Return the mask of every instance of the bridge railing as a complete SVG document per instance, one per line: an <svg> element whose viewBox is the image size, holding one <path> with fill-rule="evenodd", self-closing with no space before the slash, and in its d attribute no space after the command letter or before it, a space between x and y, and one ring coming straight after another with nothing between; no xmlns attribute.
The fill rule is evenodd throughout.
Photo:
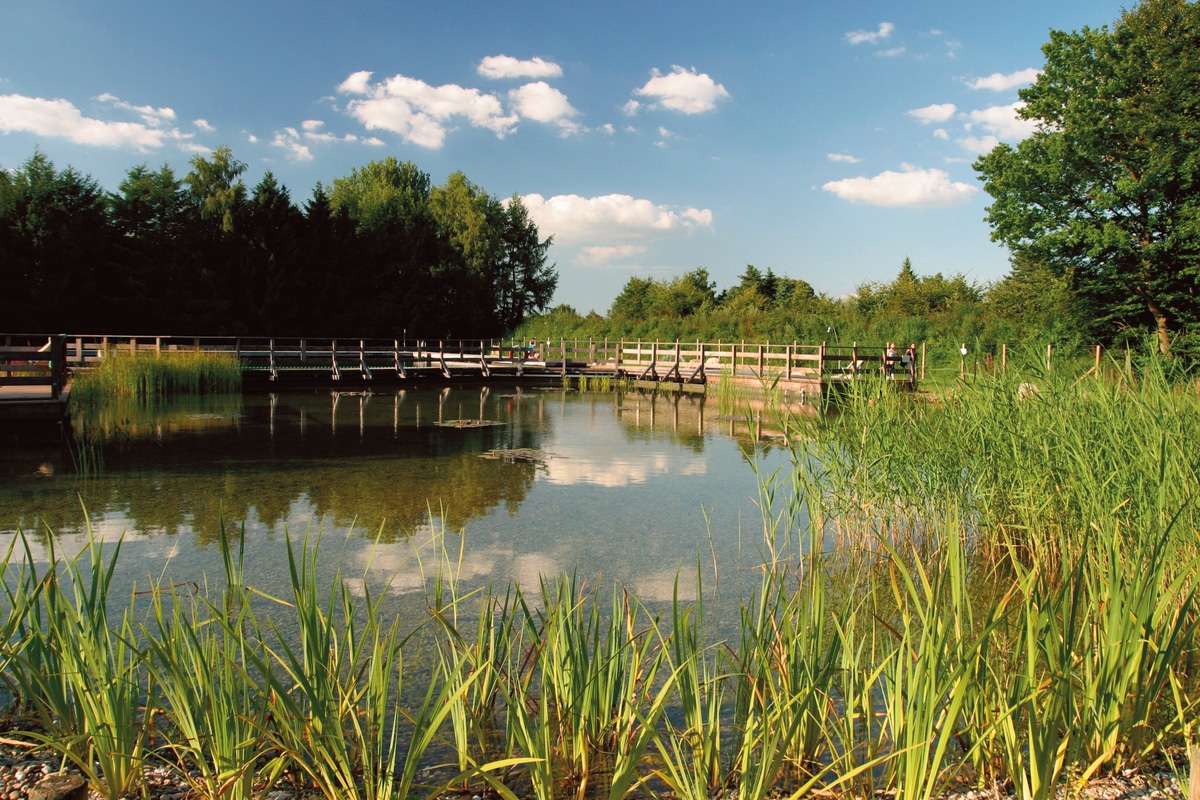
<svg viewBox="0 0 1200 800"><path fill-rule="evenodd" d="M548 339L459 339L453 340L308 337L223 337L74 335L63 337L64 360L69 366L86 367L111 354L193 352L224 353L239 359L247 370L269 370L273 377L285 369L327 369L337 378L342 370L359 370L367 378L373 370L440 369L448 374L452 368L477 368L487 374L489 366L505 364L536 365L544 372L565 374L583 369L611 372L616 375L700 383L720 375L750 378L833 382L873 374L916 380L917 365L888 355L882 346L732 342Z"/></svg>
<svg viewBox="0 0 1200 800"><path fill-rule="evenodd" d="M66 376L65 335L42 336L0 335L0 386L44 387L49 389L50 399L58 400L65 385Z"/></svg>

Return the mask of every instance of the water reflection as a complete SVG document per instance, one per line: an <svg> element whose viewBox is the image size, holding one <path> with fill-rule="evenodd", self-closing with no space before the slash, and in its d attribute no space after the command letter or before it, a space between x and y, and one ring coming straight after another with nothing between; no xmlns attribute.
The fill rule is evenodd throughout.
<svg viewBox="0 0 1200 800"><path fill-rule="evenodd" d="M624 581L646 599L668 599L681 570L686 594L700 554L735 568L753 557L754 542L761 530L755 473L744 462L760 458L767 474L786 460L750 437L754 424L718 412L717 404L704 396L642 393L575 393L552 388L478 386L418 387L376 393L324 391L195 399L153 406L117 403L79 415L76 425L103 455L103 471L85 479L73 476L69 454L41 470L24 453L0 453L0 533L35 532L44 545L49 528L65 542L91 529L106 541L123 537L140 573L190 579L218 568L215 544L223 530L246 530L249 556L260 576L285 576L280 541L308 530L321 531L345 567L402 594L423 587L428 567L449 552L462 579L471 583L516 581L536 587L539 577L574 570Z"/></svg>

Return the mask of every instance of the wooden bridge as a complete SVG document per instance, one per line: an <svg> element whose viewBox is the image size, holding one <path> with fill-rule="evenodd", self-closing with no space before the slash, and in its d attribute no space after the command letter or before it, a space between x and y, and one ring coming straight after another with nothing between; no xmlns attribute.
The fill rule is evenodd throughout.
<svg viewBox="0 0 1200 800"><path fill-rule="evenodd" d="M0 334L0 423L26 424L46 421L58 423L66 418L69 398L65 346L67 337L26 337Z"/></svg>
<svg viewBox="0 0 1200 800"><path fill-rule="evenodd" d="M920 370L916 360L888 356L882 347L731 342L586 341L561 339L527 341L480 339L454 341L256 337L68 336L62 342L65 361L69 368L87 368L109 354L191 352L222 353L240 360L246 383L276 385L305 381L367 382L475 378L548 378L586 375L605 376L696 391L715 381L777 388L818 398L840 384L863 378L883 378L914 387Z"/></svg>

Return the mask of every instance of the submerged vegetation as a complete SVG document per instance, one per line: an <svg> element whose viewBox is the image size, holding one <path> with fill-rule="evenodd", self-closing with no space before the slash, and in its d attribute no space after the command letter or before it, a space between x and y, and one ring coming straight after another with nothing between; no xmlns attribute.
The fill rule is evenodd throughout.
<svg viewBox="0 0 1200 800"><path fill-rule="evenodd" d="M317 577L318 537L283 538L292 589L288 597L266 597L243 579L240 535L222 536L225 576L203 587L162 585L123 599L107 591L120 547L94 542L75 558L59 554L52 533L25 532L5 554L0 676L8 690L11 734L61 753L108 798L133 794L148 762L176 768L200 798L260 797L279 787L337 798L411 797L459 791L541 799L659 793L700 800L732 788L740 798L827 793L929 798L951 789L979 787L1041 800L1063 787L1139 766L1190 743L1198 713L1197 519L1193 499L1200 488L1200 397L1151 368L1130 376L987 375L934 402L863 385L835 415L787 422L795 468L761 478L761 579L748 597L724 598L716 585L676 586L676 600L660 605L575 575L473 590L459 581L458 545L446 544L439 564L426 564L424 620L406 627L387 611L388 590L362 576Z"/></svg>

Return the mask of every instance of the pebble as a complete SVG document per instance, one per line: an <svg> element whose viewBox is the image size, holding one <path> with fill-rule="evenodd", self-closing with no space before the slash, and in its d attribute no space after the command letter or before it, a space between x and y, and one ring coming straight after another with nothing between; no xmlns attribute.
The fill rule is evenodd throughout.
<svg viewBox="0 0 1200 800"><path fill-rule="evenodd" d="M1174 774L1162 762L1140 771L1128 771L1094 780L1079 788L1064 785L1058 792L1058 799L1083 798L1090 800L1184 800L1185 796ZM35 754L0 745L0 800L26 800L28 789L59 768L59 759L44 750ZM144 781L147 797L151 800L186 800L194 795L178 772L159 766L146 768ZM970 789L944 795L938 800L1014 800L1014 793L1003 794L999 791ZM292 790L276 789L265 794L266 800L310 800L307 794L298 797ZM878 793L875 800L889 800L891 793ZM470 800L486 800L484 795L476 794ZM457 800L458 795L447 795L447 799ZM736 796L736 790L730 790L729 796ZM489 791L486 798L494 798ZM717 793L717 799L725 793Z"/></svg>

